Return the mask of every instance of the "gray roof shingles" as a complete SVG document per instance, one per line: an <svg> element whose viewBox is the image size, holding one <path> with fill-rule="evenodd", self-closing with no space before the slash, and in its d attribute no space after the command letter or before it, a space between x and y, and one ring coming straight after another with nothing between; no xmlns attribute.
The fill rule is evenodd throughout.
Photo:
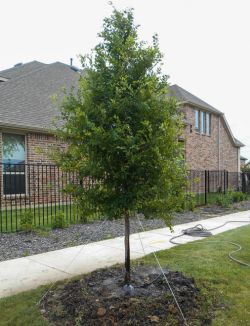
<svg viewBox="0 0 250 326"><path fill-rule="evenodd" d="M222 114L222 112L213 107L207 103L196 96L187 91L179 86L175 84L176 85L171 85L169 88L169 95L171 96L175 96L178 101L181 102L188 102L195 105L208 109L208 110L217 114Z"/></svg>
<svg viewBox="0 0 250 326"><path fill-rule="evenodd" d="M63 88L69 89L73 86L77 84L80 74L72 69L68 65L58 62L50 64L43 64L35 61L30 63L0 72L3 75L10 79L0 84L0 125L5 126L25 127L33 129L50 129L52 121L58 114L57 108L52 101L52 95L56 94L63 95Z"/></svg>
<svg viewBox="0 0 250 326"><path fill-rule="evenodd" d="M79 72L75 68L59 62L49 64L45 64L37 61L33 61L26 64L19 65L12 68L0 71L0 76L9 79L0 83L0 126L32 129L47 130L51 129L53 120L58 114L57 108L52 101L52 94L63 95L63 88L70 90L71 86L76 86L80 76ZM210 111L221 115L222 113L207 103L177 85L173 85L169 87L169 96L175 96L179 102L185 102L202 107ZM244 146L240 141L234 139L237 146Z"/></svg>
<svg viewBox="0 0 250 326"><path fill-rule="evenodd" d="M11 79L19 77L38 69L42 68L42 67L47 65L45 64L37 61L33 61L25 64L18 65L8 69L0 71L0 76L3 77Z"/></svg>

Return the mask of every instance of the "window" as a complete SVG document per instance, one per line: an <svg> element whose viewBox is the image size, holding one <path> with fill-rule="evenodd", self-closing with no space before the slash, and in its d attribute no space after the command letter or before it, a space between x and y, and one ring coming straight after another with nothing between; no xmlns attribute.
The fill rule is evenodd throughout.
<svg viewBox="0 0 250 326"><path fill-rule="evenodd" d="M211 114L203 111L197 110L195 110L195 127L197 131L197 132L208 135L211 135Z"/></svg>
<svg viewBox="0 0 250 326"><path fill-rule="evenodd" d="M198 130L200 130L200 112L201 111L197 110L195 112L195 128Z"/></svg>
<svg viewBox="0 0 250 326"><path fill-rule="evenodd" d="M206 113L206 133L207 135L211 135L211 115L210 113Z"/></svg>
<svg viewBox="0 0 250 326"><path fill-rule="evenodd" d="M201 125L200 132L204 134L206 133L206 115L202 110L201 113Z"/></svg>
<svg viewBox="0 0 250 326"><path fill-rule="evenodd" d="M3 147L3 161L4 165L3 170L3 187L5 195L18 194L24 194L25 192L25 135L9 134L7 133L2 135Z"/></svg>

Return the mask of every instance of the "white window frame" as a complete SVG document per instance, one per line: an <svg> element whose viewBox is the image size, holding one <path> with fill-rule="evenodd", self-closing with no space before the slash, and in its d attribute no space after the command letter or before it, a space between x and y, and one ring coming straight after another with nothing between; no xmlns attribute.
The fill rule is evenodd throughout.
<svg viewBox="0 0 250 326"><path fill-rule="evenodd" d="M209 136L211 136L211 113L207 112L206 113L206 134Z"/></svg>
<svg viewBox="0 0 250 326"><path fill-rule="evenodd" d="M211 132L212 132L211 126L212 114L209 112L201 110L195 109L195 128L196 132L204 135L211 136Z"/></svg>

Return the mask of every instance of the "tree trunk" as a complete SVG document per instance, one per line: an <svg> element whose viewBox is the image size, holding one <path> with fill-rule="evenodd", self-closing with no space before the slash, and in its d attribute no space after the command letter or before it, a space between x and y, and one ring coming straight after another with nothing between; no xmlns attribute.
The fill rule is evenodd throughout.
<svg viewBox="0 0 250 326"><path fill-rule="evenodd" d="M125 215L125 285L130 284L130 244L129 240L130 234L130 225L129 214L126 210Z"/></svg>

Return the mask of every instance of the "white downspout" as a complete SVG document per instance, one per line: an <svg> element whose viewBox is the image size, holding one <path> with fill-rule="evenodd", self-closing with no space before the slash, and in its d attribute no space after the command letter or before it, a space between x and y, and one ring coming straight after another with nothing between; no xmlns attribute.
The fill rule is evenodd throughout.
<svg viewBox="0 0 250 326"><path fill-rule="evenodd" d="M237 167L238 173L241 172L240 161L240 147L238 147L237 150L238 157L236 158L238 158L237 161Z"/></svg>

